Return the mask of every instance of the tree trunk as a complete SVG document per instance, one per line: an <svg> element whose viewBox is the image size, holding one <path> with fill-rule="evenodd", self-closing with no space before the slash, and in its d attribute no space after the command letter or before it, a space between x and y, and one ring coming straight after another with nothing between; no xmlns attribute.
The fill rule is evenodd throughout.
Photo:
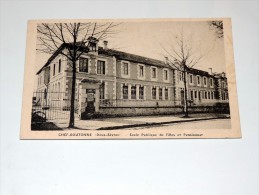
<svg viewBox="0 0 259 195"><path fill-rule="evenodd" d="M75 107L74 109L75 103L75 92L76 76L76 60L73 60L72 63L73 70L72 79L72 83L71 96L70 105L71 103L70 108L70 119L68 128L74 128L74 124L75 125L74 123L75 119L74 121L75 116L74 118L74 113Z"/></svg>
<svg viewBox="0 0 259 195"><path fill-rule="evenodd" d="M187 83L186 72L186 68L184 68L184 109L185 117L188 117L188 103L187 88Z"/></svg>

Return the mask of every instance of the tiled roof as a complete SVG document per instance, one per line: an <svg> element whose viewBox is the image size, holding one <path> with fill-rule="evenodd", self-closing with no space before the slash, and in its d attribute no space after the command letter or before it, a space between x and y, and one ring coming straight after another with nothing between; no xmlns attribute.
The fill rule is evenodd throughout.
<svg viewBox="0 0 259 195"><path fill-rule="evenodd" d="M139 63L147 65L157 66L160 67L170 68L170 66L166 64L165 63L165 62L158 60L142 56L137 55L124 52L111 49L104 49L101 47L99 47L98 52L100 54L110 56L115 56L117 59L130 61L133 62Z"/></svg>
<svg viewBox="0 0 259 195"><path fill-rule="evenodd" d="M196 75L206 76L210 77L214 77L214 76L205 71L200 70L192 68L189 68L188 72Z"/></svg>
<svg viewBox="0 0 259 195"><path fill-rule="evenodd" d="M100 54L110 56L114 56L118 59L123 60L125 60L138 63L155 66L168 68L172 68L169 65L165 64L165 62L158 60L150 58L137 55L119 51L111 49L105 49L101 47L99 47L98 50L98 54ZM69 44L62 44L59 48L48 60L45 64L37 73L38 75L44 68L44 67L48 66L52 61L64 48L69 46Z"/></svg>
<svg viewBox="0 0 259 195"><path fill-rule="evenodd" d="M99 47L98 50L98 54L102 55L111 56L115 56L116 58L117 59L122 60L126 60L132 62L148 65L149 65L166 68L173 68L164 62L159 60L158 60L146 57L128 53L111 49L104 49L103 47ZM46 63L37 73L38 74L46 67L47 67L52 61L64 48L69 46L69 44L62 44L56 52L50 57ZM213 77L213 75L210 75L208 72L192 68L189 68L189 72L194 74L204 76ZM83 46L82 49L84 49Z"/></svg>

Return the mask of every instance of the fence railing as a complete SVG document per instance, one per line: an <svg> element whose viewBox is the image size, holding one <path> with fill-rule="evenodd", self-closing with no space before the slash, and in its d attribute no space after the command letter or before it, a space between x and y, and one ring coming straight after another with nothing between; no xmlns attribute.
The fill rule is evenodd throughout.
<svg viewBox="0 0 259 195"><path fill-rule="evenodd" d="M34 122L34 118L37 122L37 120L42 118L44 116L46 120L67 119L68 119L70 114L71 104L70 99L70 95L69 93L61 92L47 92L49 93L43 92L35 92L33 93L32 104L32 122ZM76 98L75 103L75 112L79 111L78 110L78 103Z"/></svg>

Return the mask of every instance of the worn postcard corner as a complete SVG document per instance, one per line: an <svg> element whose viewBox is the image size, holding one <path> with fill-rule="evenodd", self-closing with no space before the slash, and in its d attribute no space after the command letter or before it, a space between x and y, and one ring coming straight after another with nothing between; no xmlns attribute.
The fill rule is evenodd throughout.
<svg viewBox="0 0 259 195"><path fill-rule="evenodd" d="M57 20L29 20L28 25L22 113L20 139L161 139L184 138L241 138L238 106L231 26L231 18L202 19L153 19Z"/></svg>

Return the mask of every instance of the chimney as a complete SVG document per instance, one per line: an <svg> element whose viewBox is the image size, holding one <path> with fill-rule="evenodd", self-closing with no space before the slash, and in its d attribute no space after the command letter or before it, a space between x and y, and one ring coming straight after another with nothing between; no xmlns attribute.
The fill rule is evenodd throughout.
<svg viewBox="0 0 259 195"><path fill-rule="evenodd" d="M212 68L209 68L209 74L212 75L213 73L212 72Z"/></svg>
<svg viewBox="0 0 259 195"><path fill-rule="evenodd" d="M108 41L104 40L106 41L103 41L104 49L108 49Z"/></svg>
<svg viewBox="0 0 259 195"><path fill-rule="evenodd" d="M222 72L222 77L225 78L225 72Z"/></svg>
<svg viewBox="0 0 259 195"><path fill-rule="evenodd" d="M169 60L167 56L165 56L165 63L168 64L169 62Z"/></svg>

